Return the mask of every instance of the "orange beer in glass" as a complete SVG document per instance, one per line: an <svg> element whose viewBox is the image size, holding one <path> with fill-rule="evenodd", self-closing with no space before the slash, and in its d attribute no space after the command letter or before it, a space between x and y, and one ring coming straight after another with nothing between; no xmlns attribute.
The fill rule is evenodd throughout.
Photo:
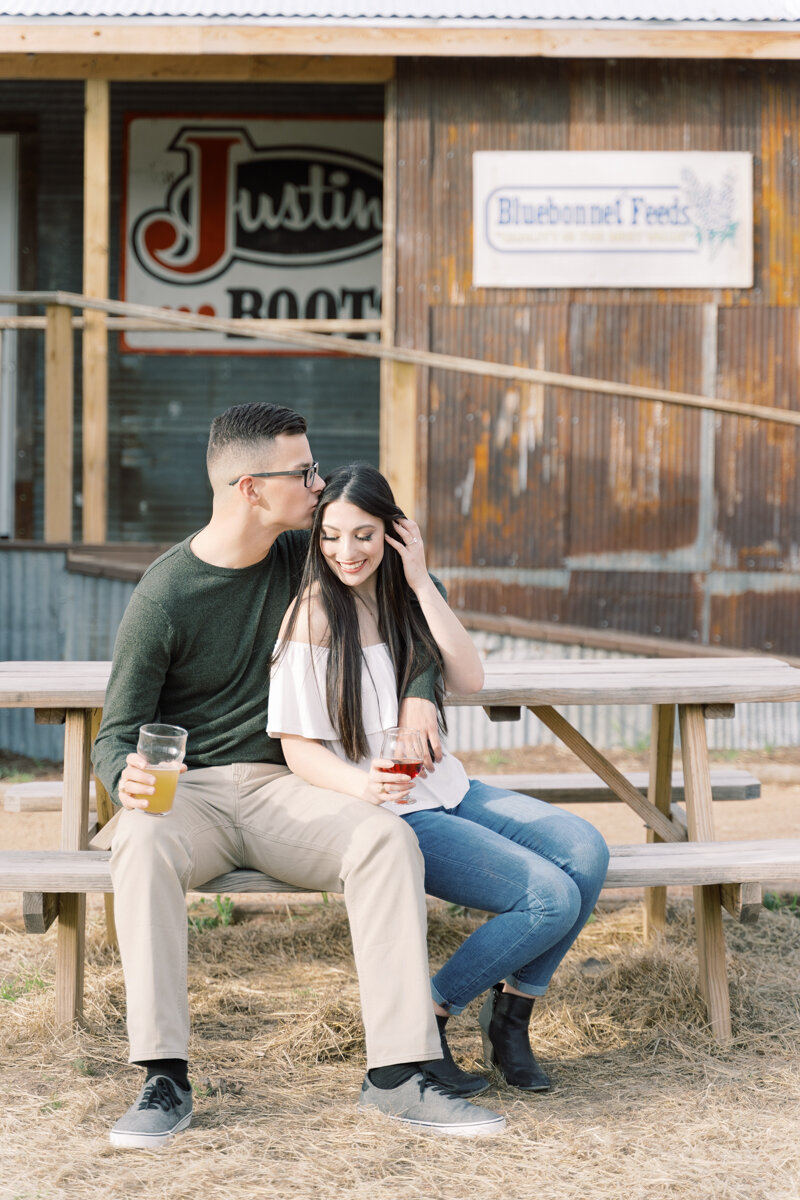
<svg viewBox="0 0 800 1200"><path fill-rule="evenodd" d="M151 815L165 815L172 809L181 765L185 755L187 731L177 726L156 723L141 726L136 752L148 761L146 770L155 777L155 791L148 798L148 806L144 811Z"/></svg>

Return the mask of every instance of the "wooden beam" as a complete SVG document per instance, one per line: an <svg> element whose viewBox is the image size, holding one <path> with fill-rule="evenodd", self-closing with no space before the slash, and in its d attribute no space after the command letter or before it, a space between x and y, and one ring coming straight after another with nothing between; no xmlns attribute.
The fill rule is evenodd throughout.
<svg viewBox="0 0 800 1200"><path fill-rule="evenodd" d="M654 705L651 714L651 728L648 799L664 816L671 817L672 791L672 766L675 726L675 705ZM644 907L644 937L649 941L655 933L663 932L666 926L666 887L646 889ZM656 832L647 828L647 843L664 841Z"/></svg>
<svg viewBox="0 0 800 1200"><path fill-rule="evenodd" d="M738 884L731 883L721 885L721 896L723 905L733 918L743 924L757 924L763 905L762 885L758 881Z"/></svg>
<svg viewBox="0 0 800 1200"><path fill-rule="evenodd" d="M559 22L557 27L544 25L439 23L433 28L423 25L316 25L306 20L284 25L232 23L207 24L200 21L154 26L146 21L117 19L80 22L16 23L3 26L4 57L23 55L85 56L92 63L110 56L149 58L155 70L161 57L187 57L262 56L268 59L288 55L306 59L310 57L456 57L653 58L794 60L800 58L800 34L797 23L773 22L771 28L654 28L651 23L620 25ZM152 54L157 40L159 54Z"/></svg>
<svg viewBox="0 0 800 1200"><path fill-rule="evenodd" d="M338 55L276 54L226 55L130 54L121 52L109 54L79 53L0 54L0 79L97 79L113 81L218 82L352 83L383 84L394 75L394 59L390 57Z"/></svg>
<svg viewBox="0 0 800 1200"><path fill-rule="evenodd" d="M593 746L555 709L549 706L529 705L529 709L554 733L556 737L579 757L618 797L626 802L642 819L648 827L657 831L665 842L678 842L685 839L685 833L663 813L653 807L616 767L612 764Z"/></svg>
<svg viewBox="0 0 800 1200"><path fill-rule="evenodd" d="M62 811L61 850L69 851L87 850L88 841L88 809L90 754L90 716L83 710L70 710L66 717L64 749L64 801ZM68 1025L82 1018L86 896L80 893L60 896L56 959L56 1021Z"/></svg>
<svg viewBox="0 0 800 1200"><path fill-rule="evenodd" d="M365 341L355 342L346 339L294 329L277 330L267 335L259 321L212 317L120 301L98 300L88 296L59 290L55 292L0 293L0 303L68 303L91 310L112 314L163 321L165 327L204 330L245 336L249 329L258 337L325 352L340 352L347 355L380 359L437 369L457 371L477 376L533 383L615 397L624 397L717 412L800 427L800 412L764 405L733 401L681 392L553 372L506 363L493 362Z"/></svg>
<svg viewBox="0 0 800 1200"><path fill-rule="evenodd" d="M700 988L705 1000L713 1033L718 1040L725 1041L731 1037L730 1001L727 980L725 945L721 911L722 895L720 885L694 887L694 901L698 951ZM698 705L678 705L689 837L692 842L709 842L714 840L712 797L705 725L702 707Z"/></svg>
<svg viewBox="0 0 800 1200"><path fill-rule="evenodd" d="M59 896L53 893L31 892L24 892L23 897L23 920L25 932L39 935L44 934L58 917L59 907Z"/></svg>
<svg viewBox="0 0 800 1200"><path fill-rule="evenodd" d="M396 310L396 221L397 199L396 189L397 171L397 130L396 85L393 80L385 89L384 141L383 148L383 212L381 290L381 344L389 348L394 345ZM391 466L392 423L396 398L394 393L395 377L390 360L380 359L379 460L382 472L388 477Z"/></svg>
<svg viewBox="0 0 800 1200"><path fill-rule="evenodd" d="M105 313L86 309L84 316L83 351L83 542L102 543L106 541L107 521L108 366L108 339ZM100 299L108 298L110 164L109 159L109 85L107 80L87 80L85 87L86 104L84 148L84 232L83 287L85 295Z"/></svg>
<svg viewBox="0 0 800 1200"><path fill-rule="evenodd" d="M46 309L45 362L44 497L44 541L49 542L72 542L73 482L73 443L74 411L72 311L68 306L48 305Z"/></svg>

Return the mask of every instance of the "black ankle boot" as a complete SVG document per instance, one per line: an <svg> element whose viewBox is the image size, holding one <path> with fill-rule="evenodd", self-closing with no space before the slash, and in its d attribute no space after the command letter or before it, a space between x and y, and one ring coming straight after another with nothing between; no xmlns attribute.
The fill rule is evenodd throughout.
<svg viewBox="0 0 800 1200"><path fill-rule="evenodd" d="M550 1088L550 1080L535 1058L531 1050L528 1035L528 1027L534 1000L530 998L503 991L503 984L495 984L489 994L479 1013L479 1022L482 1032L484 1060L488 1065L494 1065L509 1084L524 1090L545 1091Z"/></svg>
<svg viewBox="0 0 800 1200"><path fill-rule="evenodd" d="M436 1018L443 1055L442 1060L429 1060L421 1063L422 1072L425 1077L434 1081L455 1094L465 1096L476 1096L489 1088L490 1084L483 1076L466 1072L455 1063L448 1045L445 1030L448 1017L436 1014Z"/></svg>

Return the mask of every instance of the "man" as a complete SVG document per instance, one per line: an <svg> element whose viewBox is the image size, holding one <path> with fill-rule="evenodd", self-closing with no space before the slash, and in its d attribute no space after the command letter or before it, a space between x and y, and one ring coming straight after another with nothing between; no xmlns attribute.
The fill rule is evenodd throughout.
<svg viewBox="0 0 800 1200"><path fill-rule="evenodd" d="M118 632L103 719L93 754L96 773L122 808L110 831L116 922L126 987L130 1059L147 1070L140 1094L110 1132L113 1146L154 1147L191 1123L192 1097L188 1076L187 922L184 896L188 889L236 867L248 866L312 891L342 891L347 906L360 990L369 1066L359 1103L417 1128L463 1135L501 1132L505 1119L446 1092L420 1071L420 1064L443 1056L428 983L423 860L411 829L378 806L306 784L288 772L279 745L265 734L270 658L282 617L297 588L308 539L307 531L323 485L309 449L304 418L291 410L263 403L231 407L213 421L206 459L214 503L209 524L152 563L135 590ZM155 720L188 729L186 765L171 814L160 820L146 813L155 780L135 751L139 726ZM428 675L417 678L404 701L401 719L425 730L435 748L439 746Z"/></svg>

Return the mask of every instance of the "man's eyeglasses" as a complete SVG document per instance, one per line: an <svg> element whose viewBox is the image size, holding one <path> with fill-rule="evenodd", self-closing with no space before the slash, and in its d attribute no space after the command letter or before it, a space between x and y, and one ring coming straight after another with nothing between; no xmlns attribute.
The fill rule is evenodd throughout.
<svg viewBox="0 0 800 1200"><path fill-rule="evenodd" d="M305 488L311 488L313 485L317 476L319 466L318 462L313 462L310 467L293 470L273 472L248 472L229 482L229 486L235 486L245 474L254 477L263 478L286 477L302 477Z"/></svg>

